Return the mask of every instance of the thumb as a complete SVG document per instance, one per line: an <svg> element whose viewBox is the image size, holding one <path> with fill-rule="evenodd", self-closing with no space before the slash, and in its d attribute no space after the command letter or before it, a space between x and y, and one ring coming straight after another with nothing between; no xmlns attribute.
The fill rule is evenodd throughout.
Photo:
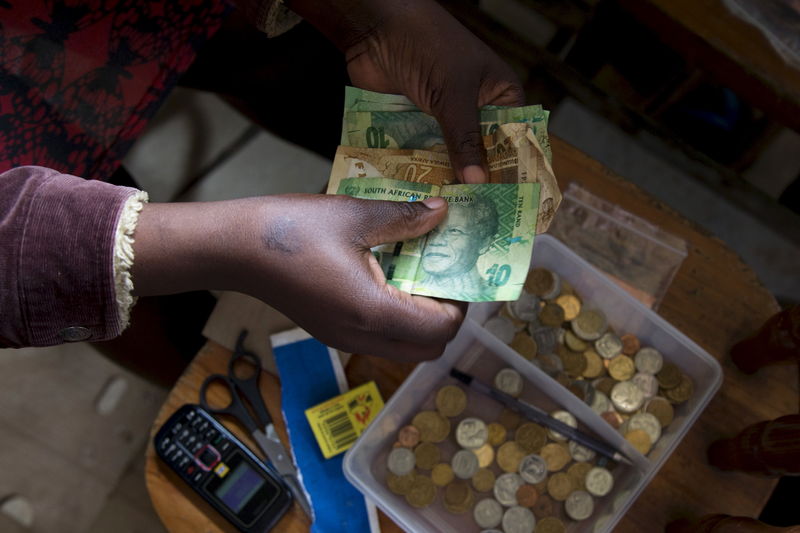
<svg viewBox="0 0 800 533"><path fill-rule="evenodd" d="M458 180L463 183L485 183L488 178L488 169L479 120L479 111L477 107L477 93L468 92L441 99L445 107L434 110L434 114L441 126L444 136L452 166Z"/></svg>
<svg viewBox="0 0 800 533"><path fill-rule="evenodd" d="M369 201L368 215L364 223L368 229L363 238L367 248L382 244L405 240L420 236L432 230L443 220L447 212L447 203L442 197L432 197L420 202Z"/></svg>

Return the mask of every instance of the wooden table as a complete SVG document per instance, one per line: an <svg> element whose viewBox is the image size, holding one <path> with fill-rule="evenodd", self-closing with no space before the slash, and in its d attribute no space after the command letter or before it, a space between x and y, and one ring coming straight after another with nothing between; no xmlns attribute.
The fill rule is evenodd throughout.
<svg viewBox="0 0 800 533"><path fill-rule="evenodd" d="M749 424L798 411L797 370L793 367L775 367L762 370L752 376L742 375L725 356L732 344L756 329L779 308L775 300L738 256L719 241L587 156L557 138L553 138L554 168L562 188L574 180L595 194L621 206L687 241L689 253L661 303L659 314L717 358L724 369L724 382L719 392L657 475L619 524L616 531L636 533L661 530L665 524L679 517L696 517L713 512L756 517L769 497L777 481L756 478L742 474L716 472L707 465L705 455L708 445L718 438L731 436ZM204 533L231 531L214 512L157 460L151 444L147 451L146 482L155 508L167 528L174 533ZM153 434L173 411L183 403L196 401L199 385L209 372L225 372L229 352L210 341L174 387L154 423ZM355 355L348 363L347 374L351 387L374 379L387 400L414 366L409 364L402 365L370 356ZM286 435L281 421L277 384L271 376L263 381L262 389L284 442ZM278 531L306 531L309 524L297 506L279 524ZM401 530L382 514L381 523L384 532Z"/></svg>

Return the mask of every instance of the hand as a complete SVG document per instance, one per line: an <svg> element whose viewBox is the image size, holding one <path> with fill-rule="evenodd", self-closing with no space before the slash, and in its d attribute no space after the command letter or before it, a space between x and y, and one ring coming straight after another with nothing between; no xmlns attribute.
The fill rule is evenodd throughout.
<svg viewBox="0 0 800 533"><path fill-rule="evenodd" d="M442 198L412 203L359 200L343 196L287 195L203 204L152 204L145 207L137 228L133 277L137 294L156 294L203 288L234 290L255 296L278 309L322 342L345 351L374 354L410 362L439 356L461 324L467 305L411 295L389 286L369 247L388 242L394 242L426 234L444 218L447 208Z"/></svg>
<svg viewBox="0 0 800 533"><path fill-rule="evenodd" d="M330 38L345 53L350 77L354 85L373 91L404 94L424 111L436 117L442 128L455 173L461 182L476 183L485 182L488 170L479 125L478 108L489 104L515 106L525 105L524 91L514 72L488 47L432 0L289 0L288 6L302 15Z"/></svg>

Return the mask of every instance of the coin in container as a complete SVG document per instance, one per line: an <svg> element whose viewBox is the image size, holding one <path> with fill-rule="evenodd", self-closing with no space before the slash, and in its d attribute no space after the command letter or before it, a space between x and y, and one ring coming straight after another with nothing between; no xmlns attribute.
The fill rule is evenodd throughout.
<svg viewBox="0 0 800 533"><path fill-rule="evenodd" d="M476 449L481 447L487 442L488 436L488 430L486 424L480 419L473 417L469 417L461 420L456 429L456 441L462 448L471 449Z"/></svg>
<svg viewBox="0 0 800 533"><path fill-rule="evenodd" d="M454 478L454 474L450 465L446 463L438 463L433 468L431 474L431 478L434 484L441 487L450 483Z"/></svg>
<svg viewBox="0 0 800 533"><path fill-rule="evenodd" d="M582 376L589 379L593 379L602 375L605 369L601 358L594 350L587 350L583 352L584 359L586 360L586 366L582 373Z"/></svg>
<svg viewBox="0 0 800 533"><path fill-rule="evenodd" d="M599 415L612 409L613 409L611 402L607 395L597 390L595 390L594 398L590 406L594 412Z"/></svg>
<svg viewBox="0 0 800 533"><path fill-rule="evenodd" d="M408 448L412 448L418 444L420 439L420 433L418 429L412 425L409 425L402 427L398 434L398 441L401 446Z"/></svg>
<svg viewBox="0 0 800 533"><path fill-rule="evenodd" d="M468 511L472 506L474 502L474 494L468 484L464 481L457 480L444 487L443 503L446 510L453 514L462 514Z"/></svg>
<svg viewBox="0 0 800 533"><path fill-rule="evenodd" d="M519 474L526 482L534 485L543 481L547 476L548 472L547 463L541 456L535 454L531 454L524 457L519 464Z"/></svg>
<svg viewBox="0 0 800 533"><path fill-rule="evenodd" d="M420 432L420 440L424 442L441 442L446 439L450 431L450 424L449 420L436 411L421 411L415 415L412 421L412 425L416 427Z"/></svg>
<svg viewBox="0 0 800 533"><path fill-rule="evenodd" d="M495 386L501 391L514 397L517 397L521 394L523 386L523 381L521 375L515 370L511 368L503 368L495 375L494 382Z"/></svg>
<svg viewBox="0 0 800 533"><path fill-rule="evenodd" d="M594 309L589 309L583 308L577 317L570 322L573 332L580 338L587 341L594 341L600 338L607 328L607 323L605 315L601 311Z"/></svg>
<svg viewBox="0 0 800 533"><path fill-rule="evenodd" d="M624 381L629 380L635 375L635 365L633 360L628 356L620 354L609 360L608 365L608 371L611 377L619 381Z"/></svg>
<svg viewBox="0 0 800 533"><path fill-rule="evenodd" d="M561 410L557 410L550 413L550 417L555 419L573 428L577 428L577 420L572 414L567 411ZM562 434L552 429L548 429L547 432L548 437L557 442L564 442L568 440L568 436Z"/></svg>
<svg viewBox="0 0 800 533"><path fill-rule="evenodd" d="M482 528L492 528L500 525L503 515L503 509L499 502L498 502L492 498L485 498L477 503L473 510L473 517L478 526Z"/></svg>
<svg viewBox="0 0 800 533"><path fill-rule="evenodd" d="M541 298L548 299L556 296L560 290L560 279L557 274L549 270L542 268L535 268L530 271L524 284L525 290ZM557 294L553 295L554 291Z"/></svg>
<svg viewBox="0 0 800 533"><path fill-rule="evenodd" d="M605 359L611 359L621 354L622 352L622 341L614 333L606 332L598 339L593 343L598 354Z"/></svg>
<svg viewBox="0 0 800 533"><path fill-rule="evenodd" d="M455 417L461 414L465 409L467 405L467 397L464 390L457 386L452 385L448 385L439 389L436 395L435 402L437 410L443 415L447 417Z"/></svg>
<svg viewBox="0 0 800 533"><path fill-rule="evenodd" d="M642 372L637 372L631 380L642 391L643 395L646 400L654 397L658 393L659 385L657 380L654 375Z"/></svg>
<svg viewBox="0 0 800 533"><path fill-rule="evenodd" d="M515 441L525 454L538 453L547 441L547 432L543 426L532 422L526 422L519 426L515 433Z"/></svg>
<svg viewBox="0 0 800 533"><path fill-rule="evenodd" d="M637 371L655 375L663 368L663 356L659 351L651 347L642 347L634 356Z"/></svg>
<svg viewBox="0 0 800 533"><path fill-rule="evenodd" d="M586 490L585 483L587 474L594 466L593 464L586 462L576 462L569 467L566 472L569 477L573 480L573 486L578 490Z"/></svg>
<svg viewBox="0 0 800 533"><path fill-rule="evenodd" d="M610 396L612 388L619 382L610 377L606 376L594 380L592 383L596 390L603 393L607 396Z"/></svg>
<svg viewBox="0 0 800 533"><path fill-rule="evenodd" d="M661 387L665 389L670 389L678 386L681 382L681 377L682 373L678 367L672 363L668 362L664 362L660 371L656 375L657 378Z"/></svg>
<svg viewBox="0 0 800 533"><path fill-rule="evenodd" d="M581 301L573 294L562 294L555 299L555 303L561 307L564 312L564 316L563 320L570 321L577 317L581 308Z"/></svg>
<svg viewBox="0 0 800 533"><path fill-rule="evenodd" d="M495 483L494 490L495 499L501 504L505 506L512 506L517 505L516 495L517 489L525 483L517 473L505 473L498 477Z"/></svg>
<svg viewBox="0 0 800 533"><path fill-rule="evenodd" d="M561 357L555 354L540 354L532 361L544 372L553 377L559 374L563 373L564 367Z"/></svg>
<svg viewBox="0 0 800 533"><path fill-rule="evenodd" d="M565 332L564 342L569 349L573 351L579 352L583 352L589 349L590 345L585 341L576 336L570 329Z"/></svg>
<svg viewBox="0 0 800 533"><path fill-rule="evenodd" d="M642 406L644 399L642 392L636 385L629 381L622 381L613 386L611 393L610 398L615 408L624 413L631 413L636 411Z"/></svg>
<svg viewBox="0 0 800 533"><path fill-rule="evenodd" d="M430 470L440 461L440 451L436 444L429 442L422 442L414 449L415 461L416 467L422 470Z"/></svg>
<svg viewBox="0 0 800 533"><path fill-rule="evenodd" d="M650 450L652 446L652 443L647 433L643 430L639 429L635 429L624 434L624 438L638 451L643 455L646 455Z"/></svg>
<svg viewBox="0 0 800 533"><path fill-rule="evenodd" d="M595 396L597 392L588 381L578 379L571 382L567 389L589 406L594 402Z"/></svg>
<svg viewBox="0 0 800 533"><path fill-rule="evenodd" d="M575 461L579 462L585 462L590 461L595 458L596 453L588 447L582 445L575 441L570 440L568 444L568 448L571 456Z"/></svg>
<svg viewBox="0 0 800 533"><path fill-rule="evenodd" d="M614 481L613 475L611 473L608 469L601 467L594 467L586 474L585 483L586 490L591 494L598 497L602 497L609 493L613 489Z"/></svg>
<svg viewBox="0 0 800 533"><path fill-rule="evenodd" d="M555 501L564 501L574 489L572 480L565 472L559 472L552 475L548 480L547 487L548 493Z"/></svg>
<svg viewBox="0 0 800 533"><path fill-rule="evenodd" d="M475 490L479 492L486 492L492 490L496 481L496 477L492 470L485 468L480 468L471 478L472 485Z"/></svg>
<svg viewBox="0 0 800 533"><path fill-rule="evenodd" d="M475 454L478 459L480 468L488 467L493 463L495 455L494 449L487 441L484 445L479 448L472 450Z"/></svg>
<svg viewBox="0 0 800 533"><path fill-rule="evenodd" d="M554 472L561 470L571 459L567 446L560 443L549 443L544 446L539 454L545 461L549 472Z"/></svg>
<svg viewBox="0 0 800 533"><path fill-rule="evenodd" d="M563 522L557 518L552 516L546 516L538 521L536 526L535 533L566 533L566 528Z"/></svg>
<svg viewBox="0 0 800 533"><path fill-rule="evenodd" d="M525 290L520 293L520 298L510 304L510 308L518 319L527 322L538 319L538 314L540 306L540 301L538 297Z"/></svg>
<svg viewBox="0 0 800 533"><path fill-rule="evenodd" d="M538 316L540 323L546 326L557 327L563 323L565 319L564 309L559 305L555 303L549 303L548 301L540 311Z"/></svg>
<svg viewBox="0 0 800 533"><path fill-rule="evenodd" d="M580 377L586 369L588 364L586 357L582 353L573 352L565 348L559 347L559 355L562 359L564 370L566 373L572 377Z"/></svg>
<svg viewBox="0 0 800 533"><path fill-rule="evenodd" d="M539 495L537 489L532 485L526 484L523 485L517 490L516 497L519 505L525 507L531 507L535 504L537 500Z"/></svg>
<svg viewBox="0 0 800 533"><path fill-rule="evenodd" d="M613 427L616 429L620 428L624 421L621 415L615 411L610 410L601 414L602 418Z"/></svg>
<svg viewBox="0 0 800 533"><path fill-rule="evenodd" d="M515 506L505 511L502 521L503 529L504 533L533 533L535 528L536 520L534 514L527 508L520 506Z"/></svg>
<svg viewBox="0 0 800 533"><path fill-rule="evenodd" d="M463 479L468 479L472 477L479 468L478 457L470 450L460 450L454 454L451 460L451 466L456 477Z"/></svg>
<svg viewBox="0 0 800 533"><path fill-rule="evenodd" d="M559 343L558 341L559 329L552 327L539 325L539 326L529 328L529 333L537 345L538 355L554 354Z"/></svg>
<svg viewBox="0 0 800 533"><path fill-rule="evenodd" d="M670 402L665 398L657 396L647 401L647 402L644 406L644 411L654 415L659 421L662 427L662 428L668 426L672 421L674 417L674 410Z"/></svg>
<svg viewBox="0 0 800 533"><path fill-rule="evenodd" d="M413 483L415 474L413 471L403 476L398 476L389 471L387 474L387 485L390 491L398 495L404 496L409 492Z"/></svg>
<svg viewBox="0 0 800 533"><path fill-rule="evenodd" d="M415 464L415 454L409 448L399 447L393 449L389 454L387 460L387 467L389 471L398 476L403 476L410 473L413 469Z"/></svg>
<svg viewBox="0 0 800 533"><path fill-rule="evenodd" d="M429 477L420 474L416 474L410 490L405 496L407 502L414 507L419 508L423 508L432 504L436 496L436 488L432 481Z"/></svg>
<svg viewBox="0 0 800 533"><path fill-rule="evenodd" d="M565 511L570 518L577 521L585 520L590 517L594 509L594 501L591 495L585 491L575 491L566 498L565 505Z"/></svg>
<svg viewBox="0 0 800 533"><path fill-rule="evenodd" d="M694 388L691 378L685 374L681 374L680 382L676 387L666 390L665 395L667 399L676 404L685 402L692 396Z"/></svg>
<svg viewBox="0 0 800 533"><path fill-rule="evenodd" d="M496 447L500 445L505 442L507 435L507 431L505 427L501 423L493 422L487 425L488 437L488 443L491 445Z"/></svg>
<svg viewBox="0 0 800 533"><path fill-rule="evenodd" d="M532 360L537 355L538 351L537 344L529 334L523 331L518 332L510 344L511 348L528 360Z"/></svg>
<svg viewBox="0 0 800 533"><path fill-rule="evenodd" d="M502 316L496 316L489 318L482 327L499 339L505 344L509 344L513 340L516 333L516 328L511 320Z"/></svg>
<svg viewBox="0 0 800 533"><path fill-rule="evenodd" d="M640 348L640 342L638 338L633 334L628 333L620 337L622 344L622 353L627 355L632 356L636 354Z"/></svg>
<svg viewBox="0 0 800 533"><path fill-rule="evenodd" d="M522 448L518 445L516 441L508 441L500 446L496 454L496 460L501 469L506 472L516 472L525 454Z"/></svg>

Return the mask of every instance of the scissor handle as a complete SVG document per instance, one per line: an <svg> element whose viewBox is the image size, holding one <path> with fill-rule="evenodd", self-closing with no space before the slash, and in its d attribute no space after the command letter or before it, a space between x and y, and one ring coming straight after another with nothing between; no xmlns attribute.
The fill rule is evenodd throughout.
<svg viewBox="0 0 800 533"><path fill-rule="evenodd" d="M273 422L265 404L258 383L261 375L262 367L260 358L255 354L246 350L243 344L244 340L248 333L248 330L242 330L237 341L236 346L228 365L228 377L240 390L247 400L254 411L261 425L262 429ZM254 370L253 374L244 378L238 376L235 371L236 364L243 360L253 366Z"/></svg>
<svg viewBox="0 0 800 533"><path fill-rule="evenodd" d="M211 374L203 382L199 391L199 400L201 405L207 410L215 414L223 414L231 416L238 420L242 424L252 433L259 429L252 417L240 399L236 386L228 377L221 374ZM217 381L222 382L229 391L230 401L226 406L220 407L215 407L210 404L207 399L207 391L210 385Z"/></svg>

